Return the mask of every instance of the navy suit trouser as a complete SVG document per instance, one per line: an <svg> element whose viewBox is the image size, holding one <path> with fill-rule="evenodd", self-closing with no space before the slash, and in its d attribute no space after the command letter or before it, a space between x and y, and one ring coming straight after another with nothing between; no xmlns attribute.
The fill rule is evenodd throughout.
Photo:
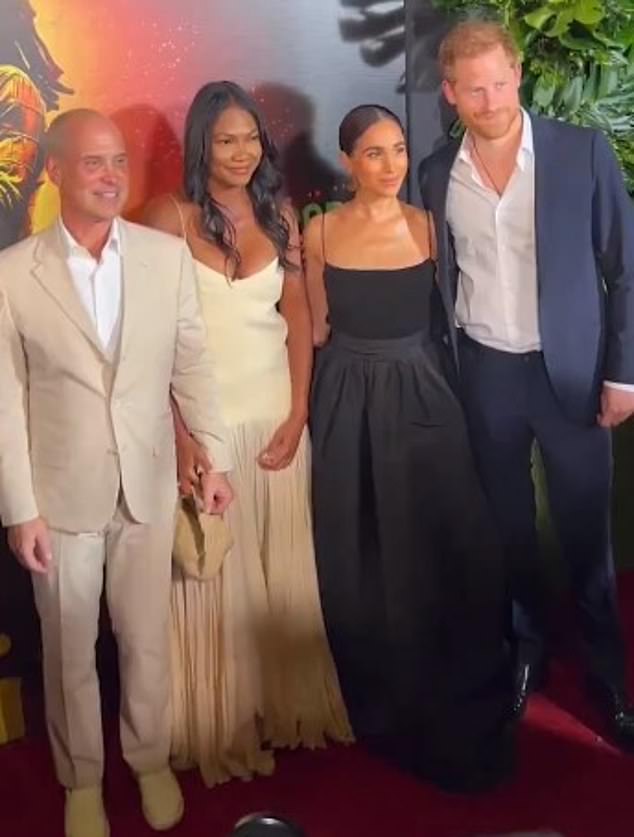
<svg viewBox="0 0 634 837"><path fill-rule="evenodd" d="M623 688L625 675L624 648L618 613L610 534L612 459L610 432L596 425L583 425L568 418L559 403L551 385L541 352L515 354L488 348L462 335L460 339L461 389L476 462L508 556L514 630L518 657L523 662L539 662L543 654L545 603L539 570L535 496L532 468L533 444L538 443L544 464L550 512L569 571L588 671L613 687Z"/></svg>

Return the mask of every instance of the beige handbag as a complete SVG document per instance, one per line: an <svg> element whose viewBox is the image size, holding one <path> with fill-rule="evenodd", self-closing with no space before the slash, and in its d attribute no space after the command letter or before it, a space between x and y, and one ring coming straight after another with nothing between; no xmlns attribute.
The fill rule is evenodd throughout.
<svg viewBox="0 0 634 837"><path fill-rule="evenodd" d="M181 498L177 512L173 551L173 560L183 573L189 577L203 581L211 579L219 570L225 557L233 545L233 540L229 529L222 516L205 514L200 508L200 504L195 497Z"/></svg>

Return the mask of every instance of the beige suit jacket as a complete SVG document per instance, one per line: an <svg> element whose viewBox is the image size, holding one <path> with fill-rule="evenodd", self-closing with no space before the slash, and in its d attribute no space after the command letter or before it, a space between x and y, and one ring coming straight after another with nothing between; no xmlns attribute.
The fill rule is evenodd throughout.
<svg viewBox="0 0 634 837"><path fill-rule="evenodd" d="M59 226L55 225L0 253L0 517L5 527L42 515L51 527L71 532L98 532L112 519L121 487L131 514L138 522L153 522L176 497L175 443L170 405L170 388L191 431L207 450L216 471L230 470L225 430L218 415L211 360L207 347L205 327L199 310L194 269L189 251L181 239L120 220L123 264L122 319L118 358L112 363L104 353L89 315L81 303L66 264Z"/></svg>

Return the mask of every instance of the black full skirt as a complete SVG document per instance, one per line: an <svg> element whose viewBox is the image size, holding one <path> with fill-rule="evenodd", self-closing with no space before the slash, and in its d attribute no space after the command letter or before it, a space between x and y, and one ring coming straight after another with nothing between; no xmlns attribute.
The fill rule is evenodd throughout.
<svg viewBox="0 0 634 837"><path fill-rule="evenodd" d="M439 348L419 335L387 340L366 340L335 334L317 356L312 395L313 501L317 565L326 625L355 734L405 765L449 787L468 783L470 777L503 771L512 755L507 723L511 699L511 676L505 641L505 577L502 555L475 472L461 409L442 371Z"/></svg>

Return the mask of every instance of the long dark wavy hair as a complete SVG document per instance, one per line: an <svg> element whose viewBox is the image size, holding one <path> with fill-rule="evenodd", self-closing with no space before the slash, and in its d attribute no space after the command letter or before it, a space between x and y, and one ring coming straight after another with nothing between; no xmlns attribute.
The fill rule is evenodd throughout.
<svg viewBox="0 0 634 837"><path fill-rule="evenodd" d="M242 260L236 246L236 233L234 225L208 191L211 138L214 125L221 113L231 105L247 111L256 122L262 149L262 158L247 187L257 223L275 247L281 266L286 269L296 267L288 258L290 227L281 210L279 195L282 184L282 176L277 163L278 155L277 149L267 130L262 116L254 100L237 84L229 81L210 82L200 89L193 99L186 118L184 150L184 191L187 199L201 207L201 231L204 237L219 248L225 256L227 266L235 277Z"/></svg>

